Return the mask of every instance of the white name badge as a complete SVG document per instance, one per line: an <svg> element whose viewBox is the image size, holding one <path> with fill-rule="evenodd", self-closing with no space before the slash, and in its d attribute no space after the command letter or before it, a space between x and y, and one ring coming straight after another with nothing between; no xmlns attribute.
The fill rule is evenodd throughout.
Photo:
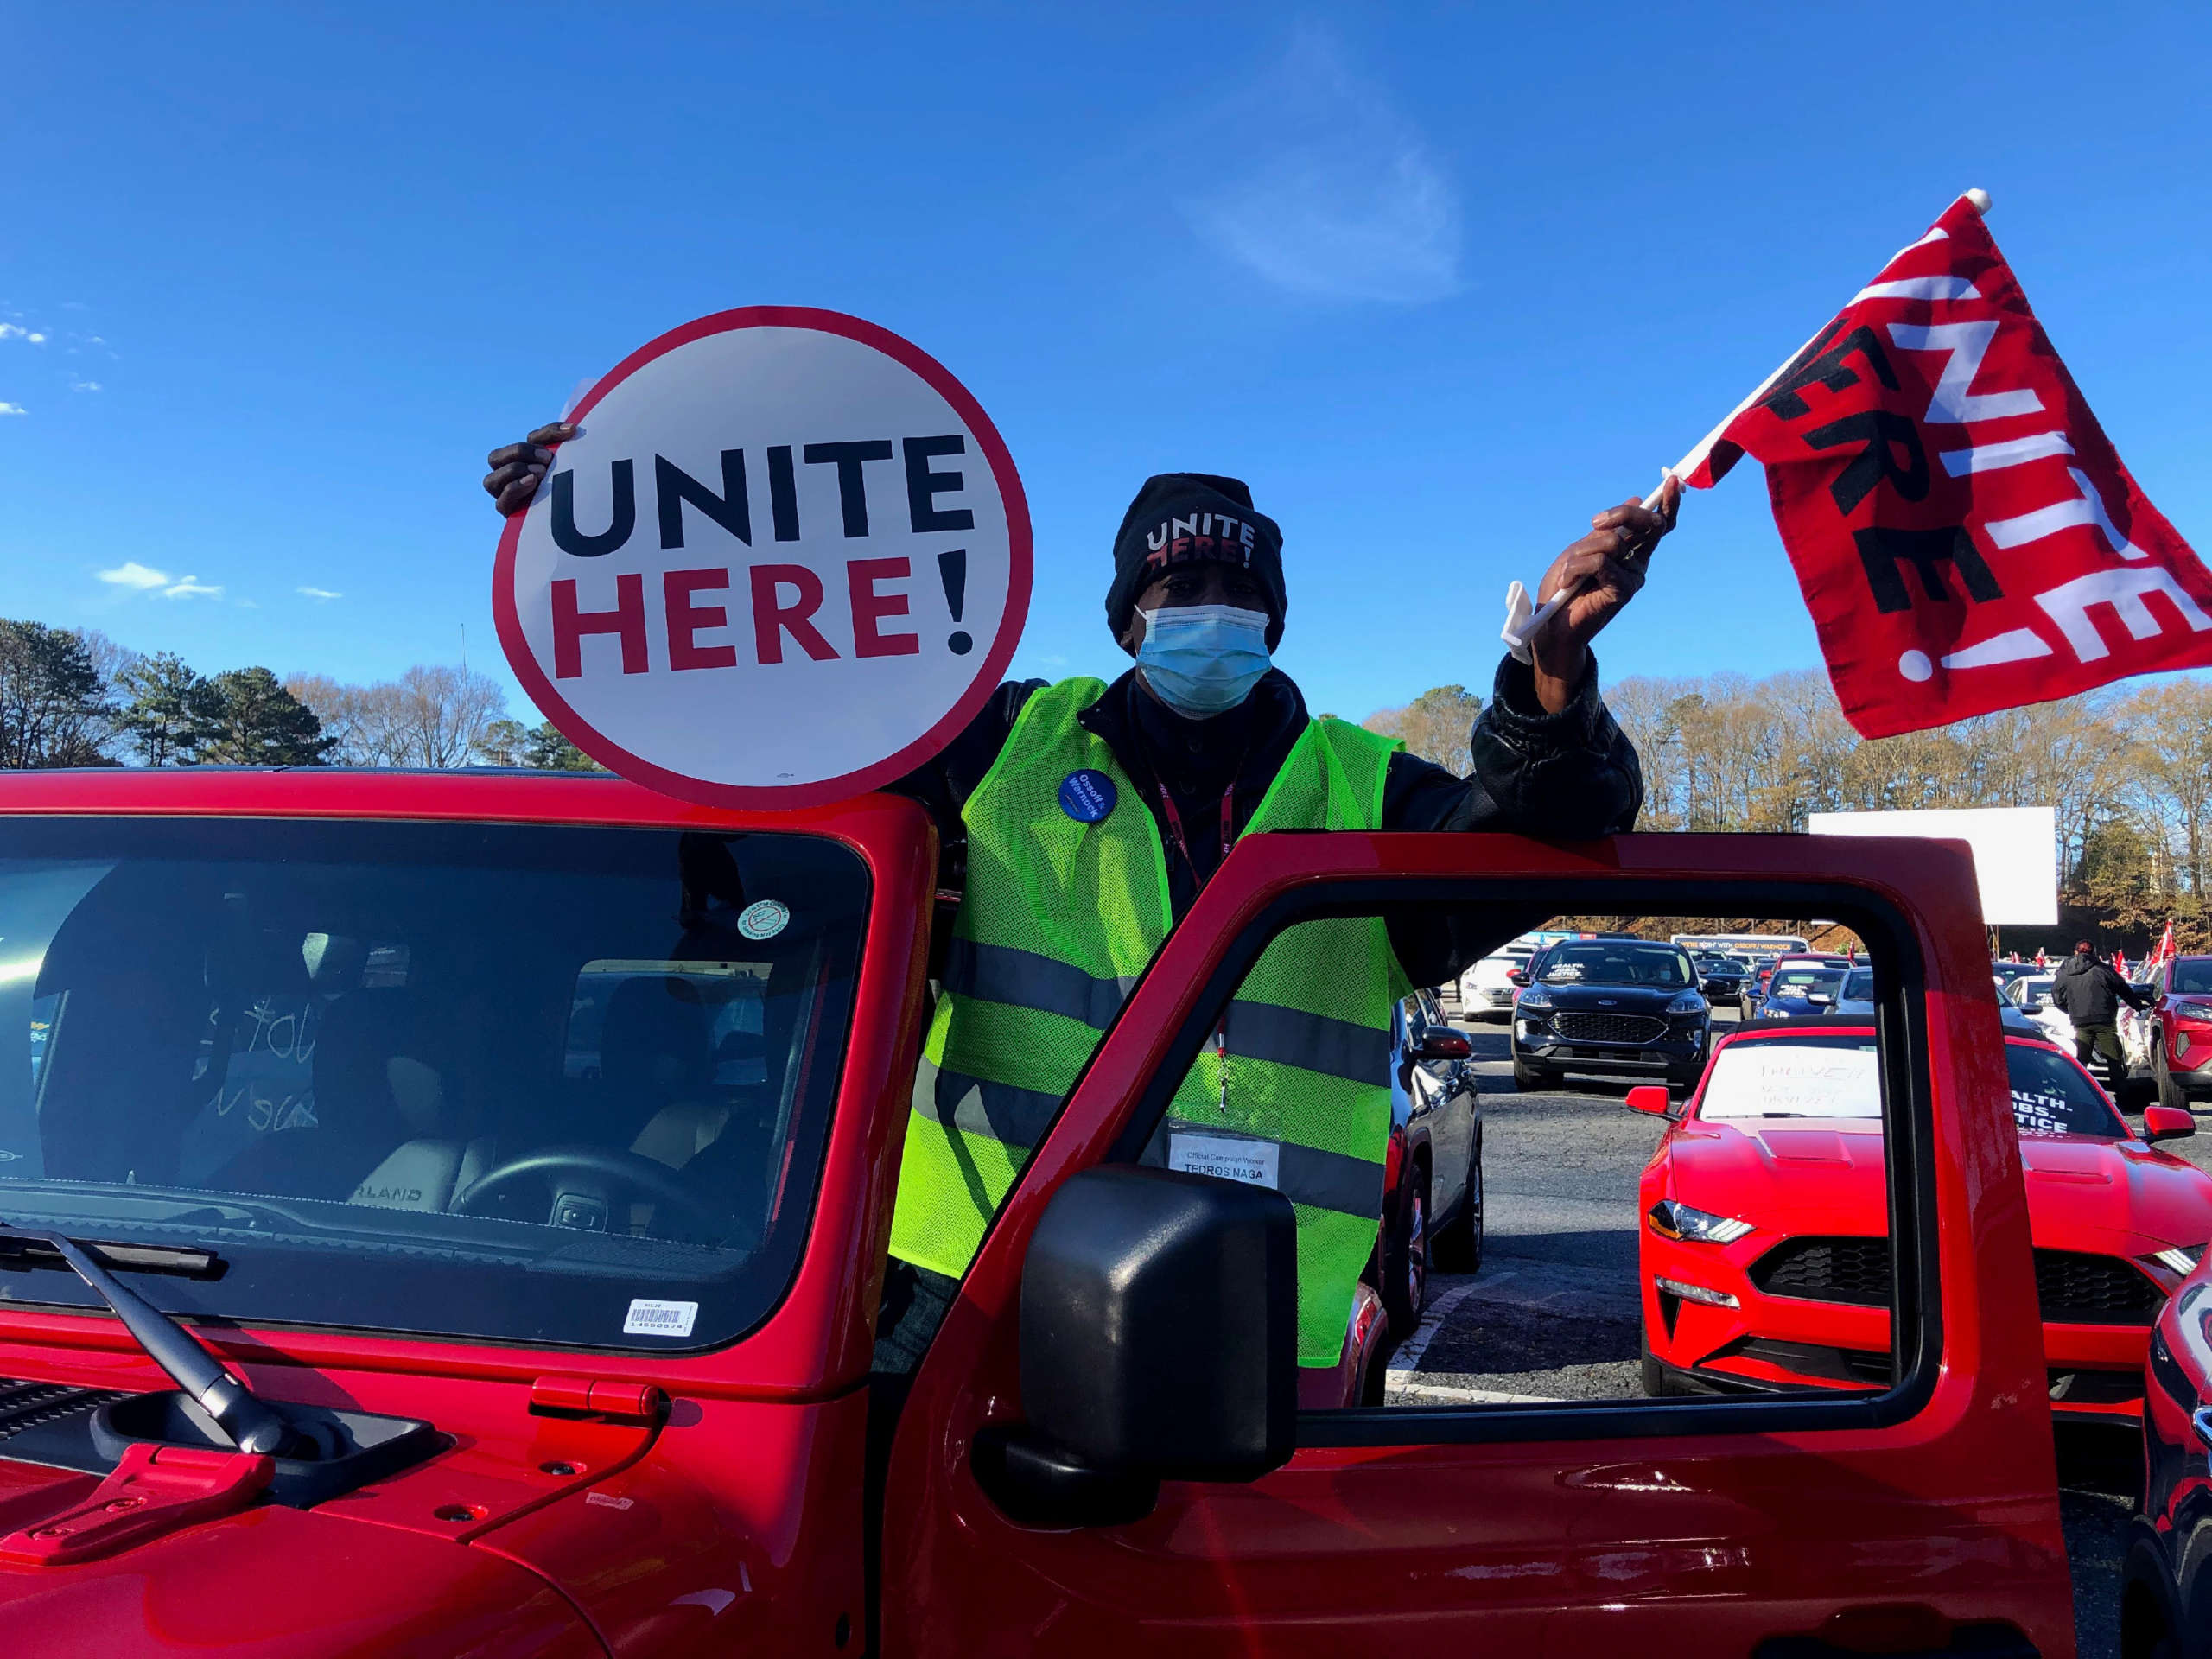
<svg viewBox="0 0 2212 1659"><path fill-rule="evenodd" d="M1189 1133L1173 1133L1170 1137L1169 1167L1179 1172L1198 1173L1275 1189L1279 1186L1280 1146L1278 1142Z"/></svg>

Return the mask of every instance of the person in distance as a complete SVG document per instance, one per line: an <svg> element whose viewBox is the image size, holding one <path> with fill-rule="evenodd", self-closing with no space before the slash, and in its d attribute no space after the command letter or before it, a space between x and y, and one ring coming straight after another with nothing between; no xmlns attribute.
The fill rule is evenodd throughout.
<svg viewBox="0 0 2212 1659"><path fill-rule="evenodd" d="M1111 637L1135 664L1115 678L1006 683L943 753L893 786L929 809L949 849L965 849L963 893L915 1089L898 1191L879 1369L911 1367L995 1213L1128 987L1243 834L1274 830L1507 831L1553 839L1586 839L1632 828L1643 793L1637 756L1602 703L1592 642L1643 585L1643 561L1676 519L1680 486L1670 483L1657 512L1630 501L1601 512L1551 564L1538 593L1579 589L1522 662L1504 656L1470 737L1472 772L1464 779L1348 721L1311 716L1298 687L1273 662L1288 610L1281 530L1234 478L1181 472L1146 480L1116 534L1103 605ZM1300 1363L1335 1366L1355 1286L1375 1239L1389 1123L1388 1069L1392 1006L1410 988L1453 978L1490 941L1459 950L1450 930L1357 919L1307 923L1284 931L1263 953L1231 1007L1219 1049L1209 1048L1177 1096L1203 1097L1208 1134L1279 1136L1283 1099L1317 1086L1354 1103L1308 1146L1335 1172L1371 1165L1373 1202L1347 1207L1344 1185L1302 1193L1284 1160L1284 1192L1299 1205ZM504 514L527 509L569 427L556 423L491 454L484 486Z"/></svg>

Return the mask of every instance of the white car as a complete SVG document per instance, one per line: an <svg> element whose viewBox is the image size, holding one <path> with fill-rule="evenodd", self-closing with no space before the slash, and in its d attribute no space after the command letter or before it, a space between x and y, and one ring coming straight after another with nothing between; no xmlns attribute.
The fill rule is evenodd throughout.
<svg viewBox="0 0 2212 1659"><path fill-rule="evenodd" d="M1471 1020L1510 1020L1518 990L1507 976L1511 970L1526 965L1535 953L1533 949L1516 942L1479 960L1462 975L1459 983L1459 1002L1462 1017Z"/></svg>

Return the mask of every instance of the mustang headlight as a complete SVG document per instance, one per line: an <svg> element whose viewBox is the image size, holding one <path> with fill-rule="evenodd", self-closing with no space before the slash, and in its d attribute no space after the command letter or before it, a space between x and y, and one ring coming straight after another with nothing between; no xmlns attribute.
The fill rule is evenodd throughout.
<svg viewBox="0 0 2212 1659"><path fill-rule="evenodd" d="M2204 1243L2189 1246L2173 1247L2158 1251L2143 1259L2149 1262L2162 1266L2179 1276L2186 1277L2194 1271L2206 1252L2207 1246Z"/></svg>
<svg viewBox="0 0 2212 1659"><path fill-rule="evenodd" d="M1707 1012L1706 1001L1699 991L1693 988L1683 991L1672 999L1664 1010L1668 1014L1693 1014Z"/></svg>
<svg viewBox="0 0 2212 1659"><path fill-rule="evenodd" d="M1674 1200L1662 1200L1652 1207L1646 1218L1654 1231L1671 1239L1724 1244L1734 1242L1753 1230L1751 1223L1715 1215Z"/></svg>
<svg viewBox="0 0 2212 1659"><path fill-rule="evenodd" d="M1541 985L1531 985L1522 991L1518 1000L1518 1006L1524 1008L1548 1009L1553 1006L1553 1001Z"/></svg>

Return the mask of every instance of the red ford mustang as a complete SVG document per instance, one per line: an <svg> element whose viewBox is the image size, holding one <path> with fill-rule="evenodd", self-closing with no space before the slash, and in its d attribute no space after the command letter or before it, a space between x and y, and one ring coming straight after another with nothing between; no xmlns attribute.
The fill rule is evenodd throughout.
<svg viewBox="0 0 2212 1659"><path fill-rule="evenodd" d="M1642 1178L1640 1245L1645 1333L1644 1388L1652 1394L1760 1391L1794 1387L1880 1389L1890 1384L1891 1281L1883 1139L1873 1026L1828 1020L1747 1029L1717 1044L1695 1096L1668 1128ZM2103 1090L2071 1057L2047 1042L2007 1033L2005 1052L2024 1167L2052 1407L2059 1412L2138 1416L2148 1332L2168 1294L2193 1268L2212 1236L2212 1176L2136 1137ZM2149 1141L2192 1134L2190 1115L2152 1107L2145 1118ZM1633 1090L1630 1104L1663 1112L1663 1090Z"/></svg>

